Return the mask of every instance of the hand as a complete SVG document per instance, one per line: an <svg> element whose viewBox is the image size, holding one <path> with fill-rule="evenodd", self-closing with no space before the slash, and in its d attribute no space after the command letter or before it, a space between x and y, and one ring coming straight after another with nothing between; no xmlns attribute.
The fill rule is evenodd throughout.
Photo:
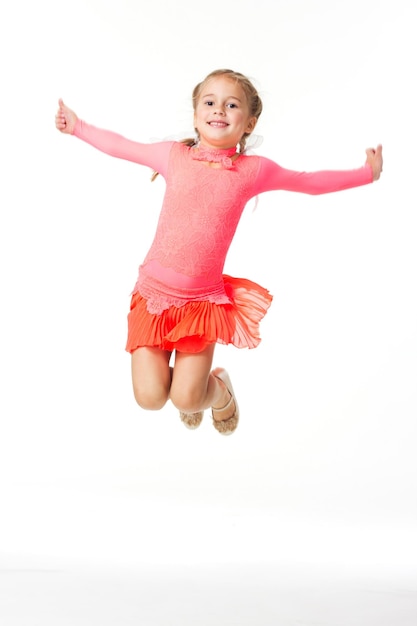
<svg viewBox="0 0 417 626"><path fill-rule="evenodd" d="M57 112L55 116L55 124L57 129L61 132L67 134L73 134L76 121L78 119L75 113L65 105L62 99L58 99L59 107Z"/></svg>
<svg viewBox="0 0 417 626"><path fill-rule="evenodd" d="M370 165L372 169L373 175L373 181L378 180L383 169L382 147L383 146L379 144L376 149L370 148L366 150L367 160L366 158L366 163Z"/></svg>

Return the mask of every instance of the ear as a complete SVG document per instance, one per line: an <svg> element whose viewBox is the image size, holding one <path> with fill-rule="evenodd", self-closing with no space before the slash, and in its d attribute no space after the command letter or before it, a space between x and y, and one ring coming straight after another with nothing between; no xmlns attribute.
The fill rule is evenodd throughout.
<svg viewBox="0 0 417 626"><path fill-rule="evenodd" d="M249 134L252 133L257 123L257 119L256 117L253 117L249 118L248 124L247 124L245 132Z"/></svg>

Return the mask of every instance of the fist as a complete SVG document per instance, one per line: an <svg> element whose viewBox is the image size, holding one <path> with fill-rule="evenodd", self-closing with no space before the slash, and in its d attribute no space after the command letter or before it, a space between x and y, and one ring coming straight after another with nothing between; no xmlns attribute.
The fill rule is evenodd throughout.
<svg viewBox="0 0 417 626"><path fill-rule="evenodd" d="M370 165L372 169L373 175L373 180L375 181L379 179L383 168L382 145L378 145L376 149L370 148L366 150L367 160L366 158L366 163Z"/></svg>
<svg viewBox="0 0 417 626"><path fill-rule="evenodd" d="M55 124L57 129L61 132L68 134L73 134L76 121L78 119L75 113L65 105L62 99L59 99L58 103L59 107L55 116Z"/></svg>

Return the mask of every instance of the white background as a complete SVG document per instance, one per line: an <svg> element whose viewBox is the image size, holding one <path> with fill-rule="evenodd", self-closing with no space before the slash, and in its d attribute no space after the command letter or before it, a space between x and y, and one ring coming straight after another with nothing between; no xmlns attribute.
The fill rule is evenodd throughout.
<svg viewBox="0 0 417 626"><path fill-rule="evenodd" d="M11 2L0 8L1 120L0 248L2 295L0 339L0 587L5 626L45 624L244 624L415 625L417 618L417 457L417 360L415 113L416 10L410 1L232 0L224 3L115 0L67 2ZM150 170L111 158L55 130L54 117L59 96L85 120L144 142L192 132L191 90L211 69L232 68L253 78L265 107L255 132L264 138L258 152L289 168L305 170L360 167L368 146L384 145L384 173L377 184L321 197L275 192L261 196L256 211L247 206L226 263L226 273L254 279L275 294L273 304L261 327L263 340L256 351L218 348L214 363L229 368L241 409L241 424L233 437L223 438L211 427L209 413L198 432L186 431L170 403L159 413L144 412L134 404L130 381L130 358L124 350L129 299L139 265L152 239L165 184L161 178L150 184Z"/></svg>

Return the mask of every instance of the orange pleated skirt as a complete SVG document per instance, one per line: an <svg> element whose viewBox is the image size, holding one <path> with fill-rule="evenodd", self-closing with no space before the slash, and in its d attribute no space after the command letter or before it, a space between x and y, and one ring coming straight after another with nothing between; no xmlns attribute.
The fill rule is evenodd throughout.
<svg viewBox="0 0 417 626"><path fill-rule="evenodd" d="M191 301L180 307L172 306L159 314L150 313L147 309L146 299L137 292L133 294L128 319L128 336L126 350L131 353L140 347L155 347L170 351L177 350L182 352L199 353L212 343L231 344L239 348L255 348L261 340L259 329L260 322L265 315L272 301L272 295L264 288L250 280L223 275L226 293L230 300L228 304L218 304L207 301Z"/></svg>

